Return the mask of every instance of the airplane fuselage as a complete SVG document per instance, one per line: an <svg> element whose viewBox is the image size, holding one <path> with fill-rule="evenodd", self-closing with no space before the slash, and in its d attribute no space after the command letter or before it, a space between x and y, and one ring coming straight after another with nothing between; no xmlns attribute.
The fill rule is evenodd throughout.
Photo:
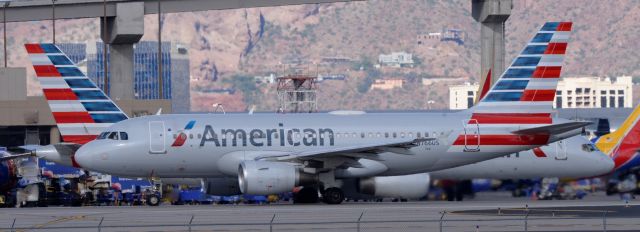
<svg viewBox="0 0 640 232"><path fill-rule="evenodd" d="M76 158L80 164L96 171L125 176L146 177L215 177L236 175L239 163L257 158L274 157L317 149L323 150L420 138L425 138L415 146L400 152L388 149L376 155L375 161L370 161L365 166L366 172L359 175L401 175L439 170L481 161L536 147L548 142L549 136L491 136L495 134L508 135L511 131L523 129L523 125L467 125L470 114L459 113L388 113L347 115L325 114L265 114L245 115L241 114L225 115L214 114L156 115L130 119L115 124L106 130L104 138L93 141L83 146L78 152ZM108 138L110 132L119 132L118 140ZM123 140L120 132L126 133L127 139ZM342 174L349 178L354 174Z"/></svg>

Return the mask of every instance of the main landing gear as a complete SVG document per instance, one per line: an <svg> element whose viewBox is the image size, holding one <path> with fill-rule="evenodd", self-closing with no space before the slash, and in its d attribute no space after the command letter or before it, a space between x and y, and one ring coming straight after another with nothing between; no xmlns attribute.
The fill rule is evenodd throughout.
<svg viewBox="0 0 640 232"><path fill-rule="evenodd" d="M306 186L293 195L294 204L306 204L317 203L321 200L327 204L340 204L345 200L345 195L342 189L336 187L332 187L328 188L321 192L322 196L320 199L318 192L317 188L312 186Z"/></svg>
<svg viewBox="0 0 640 232"><path fill-rule="evenodd" d="M339 204L343 202L345 198L345 195L343 191L339 188L336 187L326 188L325 190L322 197L323 202L327 204Z"/></svg>

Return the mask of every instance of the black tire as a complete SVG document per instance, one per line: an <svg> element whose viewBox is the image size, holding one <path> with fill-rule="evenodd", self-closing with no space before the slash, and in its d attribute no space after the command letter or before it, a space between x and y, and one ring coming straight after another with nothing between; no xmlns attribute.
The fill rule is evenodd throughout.
<svg viewBox="0 0 640 232"><path fill-rule="evenodd" d="M160 199L156 194L152 194L148 196L147 197L146 201L147 205L152 206L158 206L160 203Z"/></svg>
<svg viewBox="0 0 640 232"><path fill-rule="evenodd" d="M319 201L317 189L313 187L303 187L298 193L294 194L293 198L294 204L305 203L307 204L312 203L316 203Z"/></svg>
<svg viewBox="0 0 640 232"><path fill-rule="evenodd" d="M343 202L345 198L344 192L339 188L333 187L325 190L323 196L323 202L327 203L328 204L339 204Z"/></svg>

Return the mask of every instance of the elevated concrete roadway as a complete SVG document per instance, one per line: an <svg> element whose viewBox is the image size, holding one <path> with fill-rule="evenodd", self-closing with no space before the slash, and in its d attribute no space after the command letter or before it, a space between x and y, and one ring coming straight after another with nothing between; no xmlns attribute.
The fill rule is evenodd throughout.
<svg viewBox="0 0 640 232"><path fill-rule="evenodd" d="M262 7L324 3L359 1L363 0L160 0L163 13L191 12L198 11L217 10ZM11 2L6 10L6 22L12 22L50 20L53 15L52 4L51 0L15 0ZM55 3L55 19L62 19L95 18L104 16L104 2L101 0L57 0ZM107 17L116 17L116 3L139 2L144 2L144 14L154 14L158 13L157 1L106 0L106 13Z"/></svg>

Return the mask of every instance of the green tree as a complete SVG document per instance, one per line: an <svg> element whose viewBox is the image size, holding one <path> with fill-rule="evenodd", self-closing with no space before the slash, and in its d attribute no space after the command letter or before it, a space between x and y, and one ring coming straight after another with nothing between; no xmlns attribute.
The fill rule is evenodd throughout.
<svg viewBox="0 0 640 232"><path fill-rule="evenodd" d="M223 82L224 83L232 84L231 85L234 89L239 90L243 93L244 101L247 105L254 104L259 97L260 93L258 89L257 85L253 77L239 74L235 74L230 78L224 79Z"/></svg>

